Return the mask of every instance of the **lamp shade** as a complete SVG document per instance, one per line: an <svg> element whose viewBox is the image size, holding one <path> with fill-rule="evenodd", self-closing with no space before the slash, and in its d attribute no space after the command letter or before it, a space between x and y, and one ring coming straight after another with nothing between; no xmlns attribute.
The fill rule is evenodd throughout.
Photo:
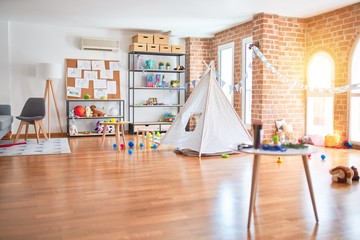
<svg viewBox="0 0 360 240"><path fill-rule="evenodd" d="M61 64L45 63L37 63L36 66L36 74L37 78L48 79L58 79L62 78L62 70L63 72L62 66Z"/></svg>

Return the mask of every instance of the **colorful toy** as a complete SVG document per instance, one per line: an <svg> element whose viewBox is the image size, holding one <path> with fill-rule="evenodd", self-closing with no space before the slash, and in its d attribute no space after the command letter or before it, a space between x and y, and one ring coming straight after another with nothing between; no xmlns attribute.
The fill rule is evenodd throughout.
<svg viewBox="0 0 360 240"><path fill-rule="evenodd" d="M124 144L120 144L121 149L123 150L125 147L125 145Z"/></svg>
<svg viewBox="0 0 360 240"><path fill-rule="evenodd" d="M337 134L327 134L329 135L325 136L325 143L324 141L325 147L335 147L339 145L340 141L340 136Z"/></svg>
<svg viewBox="0 0 360 240"><path fill-rule="evenodd" d="M115 142L113 145L114 150L115 149L117 149L117 144Z"/></svg>
<svg viewBox="0 0 360 240"><path fill-rule="evenodd" d="M90 99L91 97L91 95L89 94L84 94L84 99Z"/></svg>
<svg viewBox="0 0 360 240"><path fill-rule="evenodd" d="M111 118L109 122L111 123L115 123L117 121L113 118Z"/></svg>
<svg viewBox="0 0 360 240"><path fill-rule="evenodd" d="M277 163L282 163L283 162L282 157L279 156L277 160Z"/></svg>
<svg viewBox="0 0 360 240"><path fill-rule="evenodd" d="M176 116L175 114L170 113L166 113L164 116L165 121L169 122L173 122L175 120Z"/></svg>
<svg viewBox="0 0 360 240"><path fill-rule="evenodd" d="M353 180L354 181L359 181L359 176L357 168L354 166L353 166L350 168L346 166L337 166L337 167L330 169L329 172L332 176L332 181L334 182L351 184Z"/></svg>
<svg viewBox="0 0 360 240"><path fill-rule="evenodd" d="M323 159L324 161L326 157L323 153L321 156L322 161Z"/></svg>
<svg viewBox="0 0 360 240"><path fill-rule="evenodd" d="M134 152L133 151L132 149L129 149L128 152L130 155Z"/></svg>
<svg viewBox="0 0 360 240"><path fill-rule="evenodd" d="M229 154L222 154L221 157L224 158L229 158Z"/></svg>
<svg viewBox="0 0 360 240"><path fill-rule="evenodd" d="M74 110L74 114L79 117L85 116L84 115L86 111L84 107L83 106L79 106L79 105L75 107Z"/></svg>
<svg viewBox="0 0 360 240"><path fill-rule="evenodd" d="M350 141L346 140L345 139L342 143L343 148L348 148L346 149L352 148L352 143Z"/></svg>
<svg viewBox="0 0 360 240"><path fill-rule="evenodd" d="M140 148L144 147L144 145L145 144L141 143L139 144Z"/></svg>
<svg viewBox="0 0 360 240"><path fill-rule="evenodd" d="M279 140L279 136L275 135L273 137L273 142L276 146L277 145Z"/></svg>
<svg viewBox="0 0 360 240"><path fill-rule="evenodd" d="M147 77L147 87L154 87L154 79L152 75L150 73Z"/></svg>
<svg viewBox="0 0 360 240"><path fill-rule="evenodd" d="M308 159L311 159L311 154L309 154L307 155Z"/></svg>
<svg viewBox="0 0 360 240"><path fill-rule="evenodd" d="M134 146L134 142L133 141L129 141L128 146L129 144L130 149L131 148Z"/></svg>
<svg viewBox="0 0 360 240"><path fill-rule="evenodd" d="M102 112L96 109L98 108L94 105L91 105L90 108L92 112L93 116L94 117L98 117L106 115Z"/></svg>
<svg viewBox="0 0 360 240"><path fill-rule="evenodd" d="M156 149L157 148L157 144L153 144L152 147L152 148Z"/></svg>

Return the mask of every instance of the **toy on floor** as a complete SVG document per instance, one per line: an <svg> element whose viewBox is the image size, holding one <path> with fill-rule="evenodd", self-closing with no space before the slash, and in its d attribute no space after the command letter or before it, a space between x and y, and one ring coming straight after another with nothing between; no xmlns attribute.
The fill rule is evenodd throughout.
<svg viewBox="0 0 360 240"><path fill-rule="evenodd" d="M143 148L145 146L143 145L145 144L141 143L139 144L140 148Z"/></svg>
<svg viewBox="0 0 360 240"><path fill-rule="evenodd" d="M229 154L222 154L221 157L224 158L229 158Z"/></svg>
<svg viewBox="0 0 360 240"><path fill-rule="evenodd" d="M308 159L311 159L311 154L309 154L307 155Z"/></svg>
<svg viewBox="0 0 360 240"><path fill-rule="evenodd" d="M332 176L332 181L334 182L343 183L352 184L352 181L359 181L359 176L357 168L354 166L353 166L350 168L346 166L337 166L337 167L330 169L329 172Z"/></svg>
<svg viewBox="0 0 360 240"><path fill-rule="evenodd" d="M329 135L325 136L325 143L324 141L325 147L335 147L339 145L340 141L340 136L337 134L327 134Z"/></svg>
<svg viewBox="0 0 360 240"><path fill-rule="evenodd" d="M128 152L130 155L134 152L133 151L132 149L129 149Z"/></svg>
<svg viewBox="0 0 360 240"><path fill-rule="evenodd" d="M122 150L125 149L125 145L124 144L120 144L120 146Z"/></svg>
<svg viewBox="0 0 360 240"><path fill-rule="evenodd" d="M322 161L323 159L324 161L326 157L323 153L321 156Z"/></svg>
<svg viewBox="0 0 360 240"><path fill-rule="evenodd" d="M277 163L282 163L283 162L282 157L279 156L277 160Z"/></svg>
<svg viewBox="0 0 360 240"><path fill-rule="evenodd" d="M115 142L113 145L114 150L117 149L117 144Z"/></svg>
<svg viewBox="0 0 360 240"><path fill-rule="evenodd" d="M134 147L134 145L135 145L133 141L129 141L128 145L129 145L130 148Z"/></svg>
<svg viewBox="0 0 360 240"><path fill-rule="evenodd" d="M352 148L352 143L350 141L346 140L345 139L342 143L343 148L348 148L346 149Z"/></svg>

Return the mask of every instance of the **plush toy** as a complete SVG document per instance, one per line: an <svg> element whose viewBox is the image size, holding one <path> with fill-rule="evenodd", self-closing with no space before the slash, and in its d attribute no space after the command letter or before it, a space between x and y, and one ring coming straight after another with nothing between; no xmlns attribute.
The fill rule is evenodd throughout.
<svg viewBox="0 0 360 240"><path fill-rule="evenodd" d="M76 125L71 125L69 128L69 133L72 137L73 136L78 134L78 131Z"/></svg>
<svg viewBox="0 0 360 240"><path fill-rule="evenodd" d="M359 181L359 176L357 168L353 166L350 168L346 166L338 166L334 168L329 170L329 171L332 176L332 181L334 182L351 184L353 180L354 181Z"/></svg>
<svg viewBox="0 0 360 240"><path fill-rule="evenodd" d="M87 105L85 109L86 111L86 117L92 117L92 112L90 107L88 106Z"/></svg>
<svg viewBox="0 0 360 240"><path fill-rule="evenodd" d="M337 134L327 134L329 135L325 136L325 146L328 147L335 147L339 145L340 141L340 136Z"/></svg>
<svg viewBox="0 0 360 240"><path fill-rule="evenodd" d="M95 117L104 116L104 113L98 110L97 109L95 105L91 105L90 108L92 112L94 118Z"/></svg>
<svg viewBox="0 0 360 240"><path fill-rule="evenodd" d="M102 133L104 129L104 125L100 124L100 121L97 121L96 128L93 130L97 131L98 134Z"/></svg>

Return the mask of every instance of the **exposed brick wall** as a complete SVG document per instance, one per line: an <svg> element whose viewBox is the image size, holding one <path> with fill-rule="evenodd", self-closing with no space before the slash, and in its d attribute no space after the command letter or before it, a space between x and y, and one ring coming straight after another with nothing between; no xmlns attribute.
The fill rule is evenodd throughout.
<svg viewBox="0 0 360 240"><path fill-rule="evenodd" d="M282 74L290 79L306 84L306 67L312 55L319 51L325 51L334 57L336 71L335 76L336 80L335 85L339 86L349 84L349 70L351 54L357 40L360 36L360 2L347 7L306 19L294 18L262 13L255 16L252 21L239 25L218 33L211 39L187 38L186 43L186 50L188 54L187 64L188 68L188 80L192 80L201 75L204 70L202 60L209 61L213 59L217 62L217 50L220 45L233 42L235 47L235 67L234 78L235 84L242 79L241 52L242 39L249 36L253 36L253 42L259 42L261 51L272 65ZM255 58L253 64L253 102L252 117L253 121L261 121L264 125L265 138L271 137L275 129L274 120L284 118L288 123L293 125L296 137L305 134L306 119L305 110L306 95L304 90L293 86L289 83L284 82L266 68L259 58ZM348 129L348 115L347 108L348 104L347 93L335 95L335 132L346 138ZM241 93L235 91L235 109L241 117Z"/></svg>
<svg viewBox="0 0 360 240"><path fill-rule="evenodd" d="M311 57L316 53L320 51L324 51L330 54L333 58L335 65L335 86L340 86L349 84L350 76L349 77L351 55L357 40L360 36L360 3L358 3L353 5L333 11L306 19L306 63L308 63ZM348 139L348 108L349 104L348 99L348 93L335 94L334 125L335 133L338 133L342 139Z"/></svg>
<svg viewBox="0 0 360 240"><path fill-rule="evenodd" d="M191 82L193 80L198 80L203 73L205 69L204 61L208 63L212 60L211 50L212 46L212 42L210 38L185 38L186 46L186 51L187 55L186 66L187 66L186 71L186 75L187 77L186 82L190 83L189 85L190 91L187 92L187 97L191 92L193 88Z"/></svg>

